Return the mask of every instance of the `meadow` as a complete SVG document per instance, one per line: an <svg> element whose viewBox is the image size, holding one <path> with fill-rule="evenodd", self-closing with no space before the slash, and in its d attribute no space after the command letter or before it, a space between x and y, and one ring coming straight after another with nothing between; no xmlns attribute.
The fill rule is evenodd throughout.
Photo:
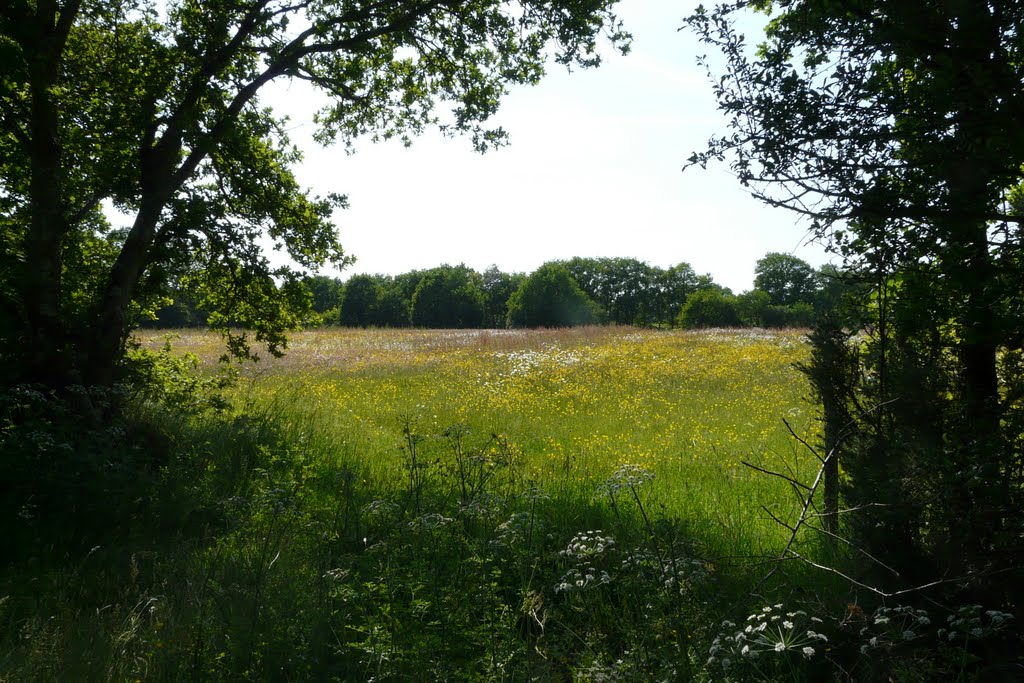
<svg viewBox="0 0 1024 683"><path fill-rule="evenodd" d="M810 479L819 462L789 431L812 443L817 437L817 408L809 399L809 385L796 367L809 353L801 331L715 330L663 332L630 328L586 327L557 330L410 331L330 329L295 335L284 358L268 357L247 368L234 402L261 410L274 405L292 420L308 421L336 438L341 459L362 468L376 485L386 489L401 481L406 429L425 439L426 450L446 450L444 434L456 428L470 443L495 437L516 450L524 480L534 487L585 497L623 465L643 467L657 478L652 494L665 514L682 518L723 556L758 555L777 550L789 533L761 511L763 506L786 518L795 502L786 487L743 465L743 461ZM221 351L219 336L192 332L177 339L176 347L196 354L210 368ZM163 335L152 335L148 344L162 343Z"/></svg>
<svg viewBox="0 0 1024 683"><path fill-rule="evenodd" d="M792 562L761 584L790 533L767 513L792 524L800 502L786 483L753 470L742 462L808 479L817 471L817 458L793 436L814 444L818 425L807 382L794 366L808 357L801 332L721 331L678 332L597 327L538 331L471 331L317 330L294 335L286 357L245 365L226 396L228 408L184 417L137 396L137 414L172 445L156 452L136 451L155 462L151 481L130 484L112 533L107 538L76 538L78 553L43 548L0 588L0 680L121 680L719 680L707 655L724 619L740 620L751 610L828 584ZM222 342L210 333L184 332L171 339L171 358L193 353L202 372L214 373ZM158 333L141 340L144 347L160 348L167 340ZM819 552L813 538L801 540L805 553Z"/></svg>

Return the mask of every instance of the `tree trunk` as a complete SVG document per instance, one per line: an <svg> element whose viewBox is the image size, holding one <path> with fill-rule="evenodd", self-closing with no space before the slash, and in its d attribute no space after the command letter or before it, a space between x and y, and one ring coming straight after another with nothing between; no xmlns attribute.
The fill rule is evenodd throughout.
<svg viewBox="0 0 1024 683"><path fill-rule="evenodd" d="M27 362L21 375L28 381L58 387L73 381L73 359L67 357L65 332L61 316L61 280L63 243L67 228L64 211L59 112L51 92L57 81L57 65L64 42L53 27L54 9L50 3L41 3L38 12L32 19L33 26L26 31L27 42L32 41L31 52L35 58L30 65L30 195L29 208L31 216L25 242L25 271L21 281L27 331L25 342Z"/></svg>
<svg viewBox="0 0 1024 683"><path fill-rule="evenodd" d="M124 346L129 330L128 314L137 286L148 263L160 216L171 196L169 160L175 158L177 148L173 145L173 152L161 147L144 153L143 172L143 196L139 212L114 264L102 297L99 302L90 344L90 361L86 376L90 384L108 386L117 380L117 370L124 351Z"/></svg>
<svg viewBox="0 0 1024 683"><path fill-rule="evenodd" d="M942 226L947 248L943 268L947 283L947 296L957 324L961 420L950 432L954 458L950 473L961 510L953 510L952 522L972 560L984 555L1001 526L1009 499L1008 483L1002 471L1002 460L1006 453L1001 434L1001 414L998 374L998 327L991 294L998 275L989 244L988 219L991 209L993 190L1003 182L998 173L1003 161L999 142L1005 140L1005 121L995 115L1004 96L998 85L1005 67L998 29L988 2L976 0L956 6L952 43L955 122L956 131L948 169L947 225Z"/></svg>

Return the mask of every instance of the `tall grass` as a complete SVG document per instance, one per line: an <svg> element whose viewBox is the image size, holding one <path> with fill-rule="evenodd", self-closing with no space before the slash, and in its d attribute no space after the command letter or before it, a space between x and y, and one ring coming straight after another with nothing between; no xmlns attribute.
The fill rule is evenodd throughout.
<svg viewBox="0 0 1024 683"><path fill-rule="evenodd" d="M743 465L742 460L803 476L810 474L818 462L789 435L783 417L804 439L815 440L816 409L806 401L807 386L793 365L807 356L800 333L712 332L671 333L586 327L578 330L530 332L315 332L300 337L285 360L264 363L246 395L249 403L283 402L291 415L302 412L345 442L382 484L395 479L403 427L411 420L419 431L435 436L455 425L479 435L497 434L523 451L528 478L546 490L574 491L583 496L623 463L642 465L658 475L658 503L668 515L687 519L722 556L758 554L778 546L786 531L761 511L762 505L783 516L793 507L789 491Z"/></svg>
<svg viewBox="0 0 1024 683"><path fill-rule="evenodd" d="M742 459L803 476L814 468L813 457L797 448L781 419L812 441L816 424L801 376L791 366L807 354L798 333L672 333L594 328L536 333L328 331L297 335L288 356L249 367L232 397L235 413L191 418L143 406L134 420L164 439L166 450L129 526L106 530L74 551L41 540L10 563L0 585L0 680L684 680L700 677L717 624L742 609L760 571L750 564L778 552L788 533L761 510L792 519L792 493L740 464ZM209 361L216 352L210 336L190 335L178 344Z"/></svg>

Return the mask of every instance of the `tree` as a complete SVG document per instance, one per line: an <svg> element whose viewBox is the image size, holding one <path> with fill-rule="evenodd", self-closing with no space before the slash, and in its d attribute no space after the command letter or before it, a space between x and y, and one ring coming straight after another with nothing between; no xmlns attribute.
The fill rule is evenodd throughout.
<svg viewBox="0 0 1024 683"><path fill-rule="evenodd" d="M396 328L407 327L411 325L411 302L412 292L406 295L406 283L419 282L422 273L418 272L407 279L408 273L394 277L380 276L380 285L376 307L374 311L374 325L382 327L392 327Z"/></svg>
<svg viewBox="0 0 1024 683"><path fill-rule="evenodd" d="M610 322L617 324L648 324L654 321L657 308L656 302L658 282L657 271L646 263L630 258L583 258L577 257L563 263L584 292L604 310Z"/></svg>
<svg viewBox="0 0 1024 683"><path fill-rule="evenodd" d="M314 275L305 279L304 283L312 298L311 306L313 311L320 314L339 308L341 293L341 280L321 275Z"/></svg>
<svg viewBox="0 0 1024 683"><path fill-rule="evenodd" d="M719 327L737 327L741 325L735 297L720 289L712 288L706 288L693 293L687 299L678 317L677 323L681 327L688 329Z"/></svg>
<svg viewBox="0 0 1024 683"><path fill-rule="evenodd" d="M741 322L745 325L755 327L782 327L783 325L776 315L777 307L772 306L768 294L760 289L754 289L741 293L736 299L736 312Z"/></svg>
<svg viewBox="0 0 1024 683"><path fill-rule="evenodd" d="M370 275L354 275L346 282L340 298L339 309L339 325L353 327L367 327L376 324L377 310L381 287L377 278Z"/></svg>
<svg viewBox="0 0 1024 683"><path fill-rule="evenodd" d="M691 165L728 158L742 183L767 204L788 208L810 218L813 233L846 258L846 268L871 290L856 303L852 321L869 323L856 358L864 367L849 380L858 384L827 394L852 397L857 430L843 451L848 479L847 506L884 502L853 521L864 547L906 576L971 575L981 584L985 570L996 571L1021 552L1021 488L1019 407L1003 398L1019 393L1021 379L1004 364L1019 353L1019 310L1000 304L1024 295L1019 272L1022 216L1006 194L1024 178L1024 129L1015 123L1024 115L1024 6L1009 2L829 2L752 2L755 8L776 10L757 55L750 57L732 20L738 4L697 13L688 22L705 41L721 47L726 58L725 74L714 76L719 107L730 114L730 134L712 139L707 150L691 157ZM822 371L820 377L851 377L850 373Z"/></svg>
<svg viewBox="0 0 1024 683"><path fill-rule="evenodd" d="M817 283L814 270L806 261L789 254L773 252L767 254L755 263L755 288L768 294L770 303L777 306L790 306L798 303L813 304L817 289Z"/></svg>
<svg viewBox="0 0 1024 683"><path fill-rule="evenodd" d="M595 66L600 33L623 49L627 39L610 9L613 0L582 3L563 0L488 0L278 1L226 2L173 1L159 7L139 1L83 3L79 0L9 1L0 15L0 167L4 248L0 261L0 287L5 293L4 365L21 369L20 378L60 386L71 382L112 383L135 317L176 278L191 278L213 325L244 324L276 354L308 304L298 284L302 271L346 262L331 223L332 210L345 205L342 196L313 197L301 189L289 168L299 157L288 141L283 123L259 105L260 89L276 79L299 78L329 94L333 100L319 115L319 140L350 145L360 136L406 139L435 124L448 134L469 133L479 150L503 142L503 131L484 127L510 83L537 83L550 53L563 65ZM256 245L263 236L284 250L299 268L273 267ZM105 201L134 216L125 233L112 232L100 209ZM243 335L230 344L237 352L250 352ZM438 103L451 103L450 114L437 114Z"/></svg>
<svg viewBox="0 0 1024 683"><path fill-rule="evenodd" d="M482 325L486 310L485 297L479 282L481 276L463 265L455 267L445 265L428 271L420 281L412 297L411 320L414 326L430 328L477 328Z"/></svg>
<svg viewBox="0 0 1024 683"><path fill-rule="evenodd" d="M482 286L485 296L486 309L485 324L489 327L503 327L507 324L508 302L513 293L519 288L527 276L522 273L504 273L495 265L491 265L482 274Z"/></svg>
<svg viewBox="0 0 1024 683"><path fill-rule="evenodd" d="M556 262L545 264L531 273L508 301L508 323L510 327L567 327L597 323L600 311L599 306L585 294L564 265Z"/></svg>
<svg viewBox="0 0 1024 683"><path fill-rule="evenodd" d="M701 278L711 281L710 275L698 276L690 264L684 261L661 272L656 274L657 282L654 299L655 303L655 319L658 324L671 326L688 296L699 289L701 285Z"/></svg>

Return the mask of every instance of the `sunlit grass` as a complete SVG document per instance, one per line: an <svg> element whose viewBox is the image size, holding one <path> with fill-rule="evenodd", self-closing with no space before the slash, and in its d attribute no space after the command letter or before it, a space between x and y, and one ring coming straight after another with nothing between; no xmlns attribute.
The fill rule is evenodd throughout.
<svg viewBox="0 0 1024 683"><path fill-rule="evenodd" d="M251 405L277 404L284 415L313 420L335 436L347 458L355 459L380 484L401 479L401 450L406 426L435 441L448 428L458 424L480 439L496 433L516 447L525 459L527 476L535 486L580 497L591 494L597 484L623 463L639 464L655 473L657 481L652 490L663 514L683 519L716 555L739 556L767 553L783 544L787 531L767 516L761 506L786 519L795 507L787 487L742 465L742 460L806 477L816 465L813 455L798 445L783 420L799 435L812 442L817 424L806 381L793 365L807 357L801 332L722 331L668 332L622 328L582 328L569 330L499 331L316 330L294 335L284 359L265 359L246 369L235 398ZM212 362L220 352L216 335L189 333L175 344Z"/></svg>

